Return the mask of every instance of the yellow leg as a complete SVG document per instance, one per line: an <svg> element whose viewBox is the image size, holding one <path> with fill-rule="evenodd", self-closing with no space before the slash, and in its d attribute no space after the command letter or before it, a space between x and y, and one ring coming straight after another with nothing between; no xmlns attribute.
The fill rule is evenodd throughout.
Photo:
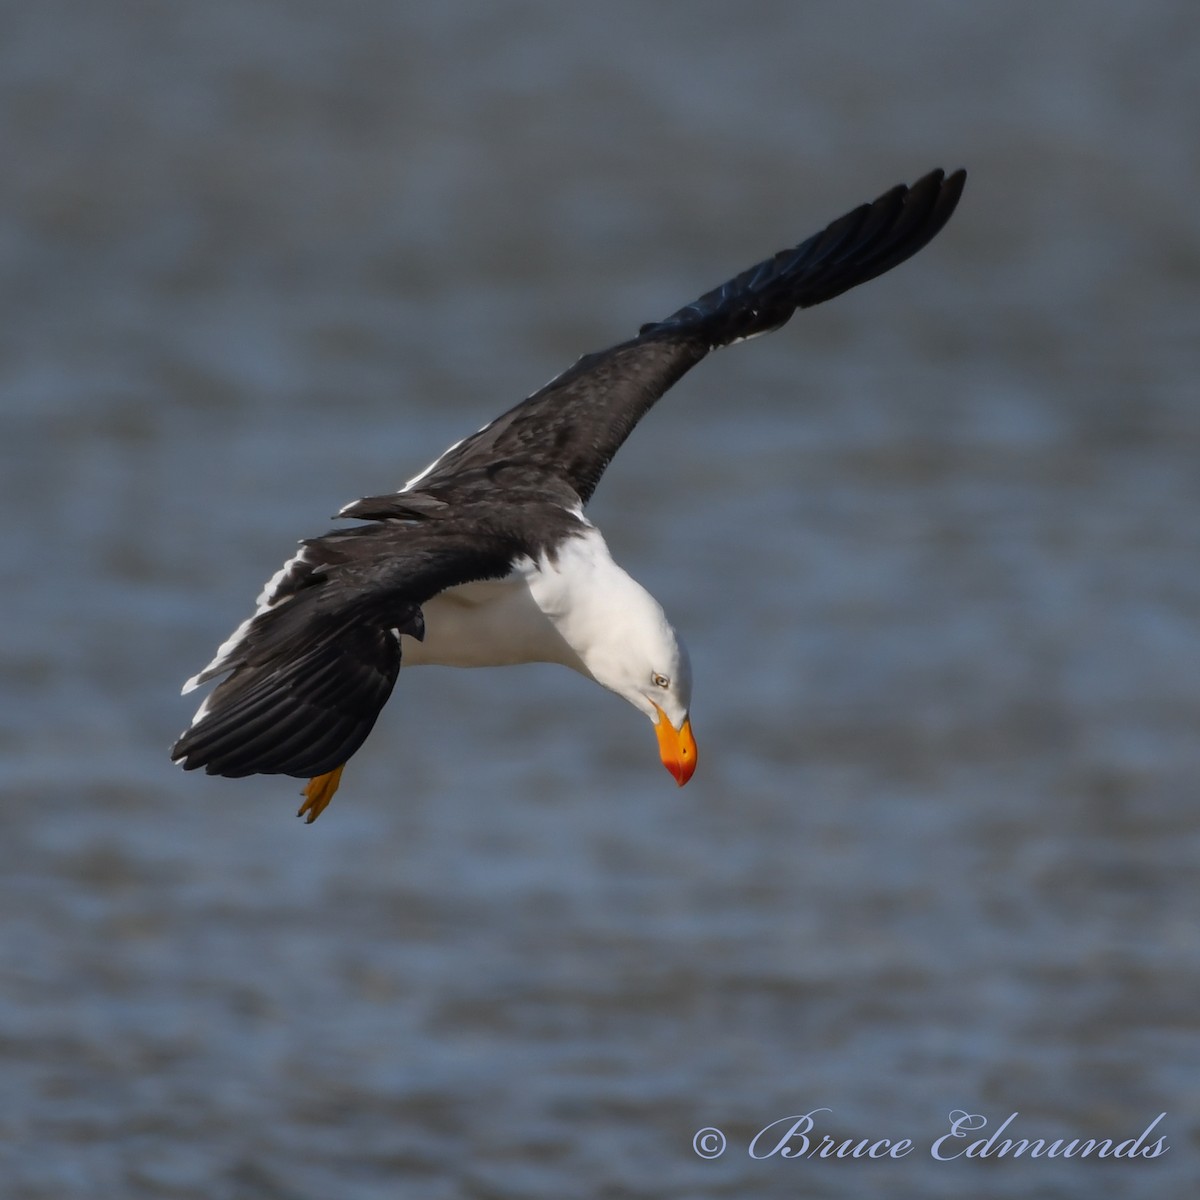
<svg viewBox="0 0 1200 1200"><path fill-rule="evenodd" d="M330 772L310 779L303 791L305 802L296 815L306 817L306 823L311 824L324 810L337 791L345 764L342 764Z"/></svg>

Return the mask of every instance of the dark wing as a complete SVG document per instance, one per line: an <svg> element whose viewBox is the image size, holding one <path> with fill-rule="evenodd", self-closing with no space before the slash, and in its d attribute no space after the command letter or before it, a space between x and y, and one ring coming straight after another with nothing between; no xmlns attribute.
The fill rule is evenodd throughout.
<svg viewBox="0 0 1200 1200"><path fill-rule="evenodd" d="M173 748L171 758L187 769L204 768L208 773L235 777L258 773L280 773L302 777L317 777L342 765L366 739L396 681L401 663L400 632L423 637L422 603L446 588L479 579L504 577L516 556L528 550L524 531L506 526L505 506L474 503L468 495L451 515L355 526L306 541L263 594L258 612L235 633L192 685L226 674Z"/></svg>
<svg viewBox="0 0 1200 1200"><path fill-rule="evenodd" d="M437 498L444 488L456 486L464 473L502 470L535 491L558 483L587 503L608 463L640 419L680 377L713 349L778 328L798 309L818 304L888 271L916 253L940 231L956 207L966 179L962 169L947 177L938 169L911 186L900 185L848 213L795 248L779 252L659 322L644 325L636 338L583 358L536 393L445 453L408 489ZM367 515L351 508L346 515Z"/></svg>

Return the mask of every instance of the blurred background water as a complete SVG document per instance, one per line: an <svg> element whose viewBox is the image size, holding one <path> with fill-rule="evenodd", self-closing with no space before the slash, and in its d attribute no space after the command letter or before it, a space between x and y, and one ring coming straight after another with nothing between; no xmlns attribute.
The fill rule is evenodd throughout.
<svg viewBox="0 0 1200 1200"><path fill-rule="evenodd" d="M0 1164L5 1196L272 1198L1181 1196L1198 1174L1197 728L1200 724L1200 321L1200 8L1190 3L503 4L42 2L0 13L2 542ZM320 823L296 822L296 780L211 780L171 768L166 749L195 706L177 696L293 546L348 499L389 488L586 351L611 343L858 203L937 165L971 170L959 214L914 262L767 338L708 360L647 419L606 476L592 510L620 561L658 596L693 650L700 770L683 793L662 772L646 722L608 694L557 668L410 672ZM1170 1152L1152 1162L932 1161L952 1108L1018 1122L1024 1136L1132 1138L1161 1111ZM758 1127L823 1105L834 1136L914 1138L913 1156L881 1164L751 1161L744 1147ZM709 1163L691 1150L699 1127L724 1129L730 1149Z"/></svg>

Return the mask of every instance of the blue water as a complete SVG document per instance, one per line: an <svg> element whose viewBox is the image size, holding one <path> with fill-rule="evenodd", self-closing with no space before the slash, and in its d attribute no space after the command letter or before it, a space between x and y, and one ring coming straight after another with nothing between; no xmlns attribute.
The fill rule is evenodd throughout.
<svg viewBox="0 0 1200 1200"><path fill-rule="evenodd" d="M1 585L0 1168L5 1197L321 1198L1064 1197L1182 1195L1197 1176L1200 619L1200 209L1200 10L1189 4L822 6L779 4L322 6L214 1L202 6L42 4L8 12L0 44L0 262L8 299L0 329ZM390 487L585 352L615 341L859 202L937 165L971 170L963 205L939 240L894 274L700 367L647 419L610 469L591 510L619 561L658 596L693 652L700 770L684 792L662 771L644 718L561 668L410 672L319 823L296 822L296 780L213 780L171 768L166 750L194 707L177 689L246 613L263 580L345 501ZM930 1157L958 1108L1027 1137L1135 1138L1158 1114L1169 1151L1150 1161ZM750 1159L747 1144L770 1121L820 1108L833 1138L912 1139L910 1156L875 1162ZM728 1137L724 1156L702 1161L691 1139L709 1125Z"/></svg>

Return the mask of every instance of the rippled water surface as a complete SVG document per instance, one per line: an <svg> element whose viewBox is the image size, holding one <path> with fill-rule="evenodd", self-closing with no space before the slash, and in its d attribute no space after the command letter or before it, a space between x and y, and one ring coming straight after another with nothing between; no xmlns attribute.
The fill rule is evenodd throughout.
<svg viewBox="0 0 1200 1200"><path fill-rule="evenodd" d="M8 296L0 336L2 778L0 1168L5 1197L327 1198L1126 1197L1183 1195L1200 1172L1196 778L1200 775L1200 149L1200 9L1190 4L653 5L146 3L12 5L0 41L0 262ZM699 368L648 418L611 468L591 510L620 561L659 597L693 651L701 768L681 793L661 769L646 721L613 697L557 668L409 672L326 816L310 828L295 820L296 780L213 780L171 768L165 751L193 708L177 695L300 536L321 532L340 503L393 485L586 351L613 342L855 204L939 164L972 172L960 211L940 239L895 273ZM1168 1152L1151 1161L933 1160L929 1149L958 1108L1025 1137L1135 1138L1160 1112ZM746 1144L769 1122L823 1107L822 1133L914 1141L907 1158L870 1163L751 1159ZM705 1162L692 1149L700 1128L723 1131L726 1154Z"/></svg>

